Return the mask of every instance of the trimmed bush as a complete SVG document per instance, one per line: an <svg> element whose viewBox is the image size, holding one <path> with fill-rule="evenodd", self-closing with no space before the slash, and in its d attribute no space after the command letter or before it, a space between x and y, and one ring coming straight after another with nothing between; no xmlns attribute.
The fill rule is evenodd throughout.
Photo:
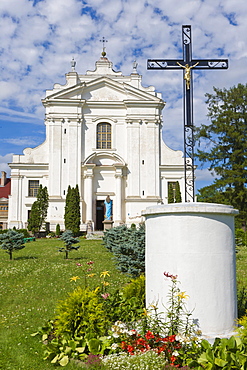
<svg viewBox="0 0 247 370"><path fill-rule="evenodd" d="M120 226L109 230L104 233L103 241L107 249L113 253L118 268L121 272L126 273L134 277L138 277L140 275L145 272L145 225L141 224L138 228L127 228L127 226Z"/></svg>

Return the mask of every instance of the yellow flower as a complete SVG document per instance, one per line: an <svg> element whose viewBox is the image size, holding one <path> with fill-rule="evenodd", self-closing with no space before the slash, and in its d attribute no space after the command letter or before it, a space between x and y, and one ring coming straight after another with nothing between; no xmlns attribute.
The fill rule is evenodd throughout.
<svg viewBox="0 0 247 370"><path fill-rule="evenodd" d="M159 309L158 308L156 305L152 304L151 303L150 307L155 310Z"/></svg>
<svg viewBox="0 0 247 370"><path fill-rule="evenodd" d="M87 275L88 277L92 277L96 275L95 273L92 273Z"/></svg>
<svg viewBox="0 0 247 370"><path fill-rule="evenodd" d="M149 313L144 307L143 312L144 317L145 316L149 316Z"/></svg>
<svg viewBox="0 0 247 370"><path fill-rule="evenodd" d="M72 281L77 282L75 281L81 278L77 276L73 276L75 277L71 277L70 279L71 283Z"/></svg>
<svg viewBox="0 0 247 370"><path fill-rule="evenodd" d="M185 294L187 292L181 292L176 295L180 298L179 299L183 300L181 299L186 299L190 296Z"/></svg>
<svg viewBox="0 0 247 370"><path fill-rule="evenodd" d="M104 277L104 279L107 275L108 276L110 277L109 271L103 271L100 276L100 277Z"/></svg>
<svg viewBox="0 0 247 370"><path fill-rule="evenodd" d="M109 282L103 281L102 280L102 284L105 286L109 286L111 284Z"/></svg>

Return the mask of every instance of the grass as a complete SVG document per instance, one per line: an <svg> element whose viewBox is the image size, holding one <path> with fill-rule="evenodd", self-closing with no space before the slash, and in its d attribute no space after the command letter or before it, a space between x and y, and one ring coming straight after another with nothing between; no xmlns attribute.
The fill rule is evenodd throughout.
<svg viewBox="0 0 247 370"><path fill-rule="evenodd" d="M100 272L107 270L110 274L111 287L115 287L128 281L128 277L117 271L113 263L111 254L102 245L102 241L81 239L79 250L70 252L68 261L64 259L64 253L59 253L57 247L62 245L62 242L56 239L38 239L37 241L27 243L25 248L13 253L13 260L9 261L9 255L0 249L0 365L0 369L9 370L34 370L55 369L53 364L43 361L43 348L36 337L31 337L32 333L36 332L38 327L43 325L48 320L54 318L55 310L58 301L64 299L68 292L72 291L77 285L83 283L83 279L70 281L71 277L76 276L83 277L83 268L77 266L76 262L86 266L86 261L94 260L94 271L99 276ZM92 280L88 279L89 283L95 287L99 279L96 275ZM79 369L75 364L69 364L65 369Z"/></svg>
<svg viewBox="0 0 247 370"><path fill-rule="evenodd" d="M75 264L79 263L86 266L88 261L94 261L96 276L88 280L92 287L96 286L101 272L106 270L110 272L110 290L128 281L128 277L120 273L114 265L111 253L104 248L101 241L81 239L79 250L70 252L68 261L64 259L64 254L57 251L62 242L56 239L39 239L34 242L29 242L24 249L13 253L13 261L8 260L10 256L0 249L0 370L35 370L54 369L54 365L42 360L43 354L43 347L36 337L31 337L32 333L36 332L38 327L43 325L48 320L54 318L55 310L58 301L63 299L79 284L83 284L83 278L74 282L69 279L74 276L83 277L82 268ZM247 272L246 268L247 256L247 247L240 247L237 256L237 279L240 290L247 287ZM78 366L71 362L65 369L72 370L78 370ZM245 294L242 306L244 311L247 307L247 294Z"/></svg>

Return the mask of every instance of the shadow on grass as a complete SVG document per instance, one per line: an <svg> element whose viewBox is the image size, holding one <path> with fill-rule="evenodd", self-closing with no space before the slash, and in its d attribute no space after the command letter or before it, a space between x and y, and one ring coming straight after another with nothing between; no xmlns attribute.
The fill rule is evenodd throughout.
<svg viewBox="0 0 247 370"><path fill-rule="evenodd" d="M22 256L20 257L16 257L12 259L17 260L28 260L33 259L31 260L35 259L38 259L38 257L30 256Z"/></svg>

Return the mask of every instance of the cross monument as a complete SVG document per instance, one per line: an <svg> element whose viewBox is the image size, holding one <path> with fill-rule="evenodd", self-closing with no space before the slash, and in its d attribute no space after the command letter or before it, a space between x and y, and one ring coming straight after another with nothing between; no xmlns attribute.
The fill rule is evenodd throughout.
<svg viewBox="0 0 247 370"><path fill-rule="evenodd" d="M195 168L194 163L194 135L193 112L193 87L192 70L203 69L228 69L228 59L192 59L192 52L191 29L191 25L182 25L182 32L183 60L167 59L148 59L147 64L147 69L162 69L176 70L182 68L184 79L184 154L185 189L185 202L194 202L195 198L195 192L194 187L195 177L194 172Z"/></svg>

